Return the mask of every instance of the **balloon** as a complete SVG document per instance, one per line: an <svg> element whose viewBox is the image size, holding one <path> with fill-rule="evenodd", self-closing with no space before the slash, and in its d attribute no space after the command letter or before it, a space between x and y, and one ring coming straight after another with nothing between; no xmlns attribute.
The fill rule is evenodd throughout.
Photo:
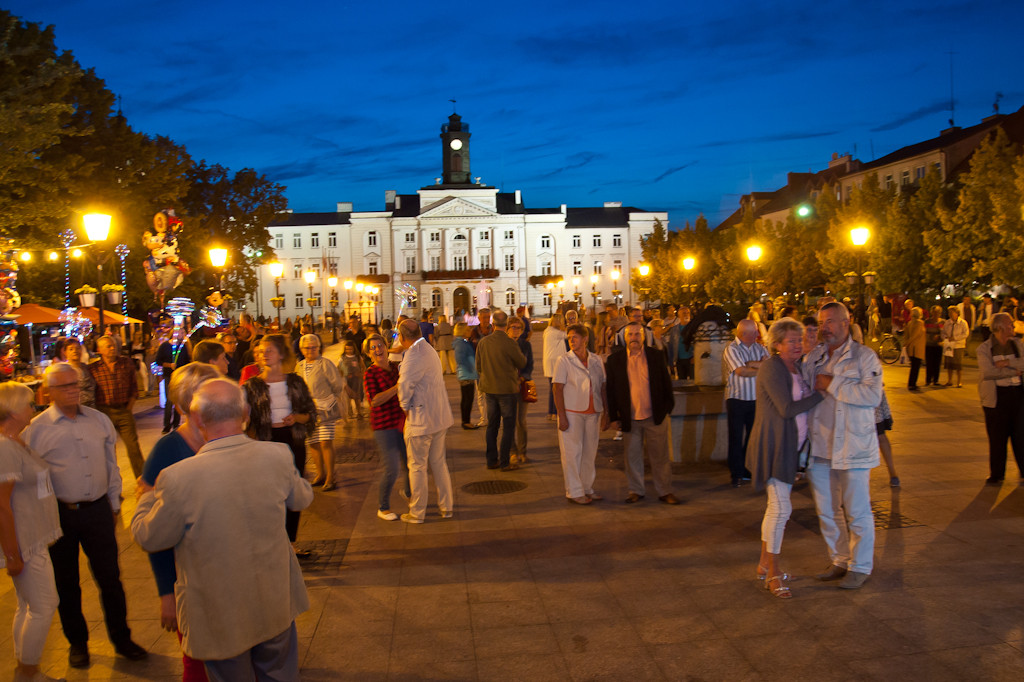
<svg viewBox="0 0 1024 682"><path fill-rule="evenodd" d="M173 209L165 209L155 214L153 229L145 232L142 239L143 245L151 254L143 263L147 284L158 301L162 304L165 294L180 285L184 278L191 270L187 263L178 257L178 238L183 229L183 222L175 216Z"/></svg>

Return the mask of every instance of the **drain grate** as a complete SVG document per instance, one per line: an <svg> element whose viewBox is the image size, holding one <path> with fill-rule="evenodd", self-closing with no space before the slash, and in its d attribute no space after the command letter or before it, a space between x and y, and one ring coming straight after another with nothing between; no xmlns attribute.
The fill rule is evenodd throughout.
<svg viewBox="0 0 1024 682"><path fill-rule="evenodd" d="M872 510L875 520L875 529L884 530L911 527L922 527L926 525L916 521L897 511L893 512L891 502L887 501L874 501L872 504Z"/></svg>
<svg viewBox="0 0 1024 682"><path fill-rule="evenodd" d="M336 539L330 540L298 541L294 544L297 549L311 551L311 556L307 559L300 559L299 563L303 574L308 577L338 574L341 569L347 548L348 540Z"/></svg>
<svg viewBox="0 0 1024 682"><path fill-rule="evenodd" d="M461 490L469 494L482 495L496 495L507 494L517 492L526 488L527 484L521 481L511 480L485 480L468 483L462 486Z"/></svg>

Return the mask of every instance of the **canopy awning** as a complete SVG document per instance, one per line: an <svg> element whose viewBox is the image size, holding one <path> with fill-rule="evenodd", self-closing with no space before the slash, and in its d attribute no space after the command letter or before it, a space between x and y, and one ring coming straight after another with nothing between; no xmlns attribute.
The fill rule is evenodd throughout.
<svg viewBox="0 0 1024 682"><path fill-rule="evenodd" d="M59 318L61 311L59 310L32 303L27 303L22 305L11 313L9 317L13 318L15 323L19 325L23 324L54 325L60 324Z"/></svg>
<svg viewBox="0 0 1024 682"><path fill-rule="evenodd" d="M143 321L135 318L123 316L119 313L110 310L104 309L104 324L142 324ZM99 324L99 312L97 307L81 307L77 309L95 324Z"/></svg>

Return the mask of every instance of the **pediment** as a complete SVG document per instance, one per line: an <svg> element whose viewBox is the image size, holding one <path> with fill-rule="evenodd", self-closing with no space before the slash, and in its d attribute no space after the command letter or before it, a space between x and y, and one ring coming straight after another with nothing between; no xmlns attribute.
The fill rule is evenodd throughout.
<svg viewBox="0 0 1024 682"><path fill-rule="evenodd" d="M447 197L424 208L418 217L422 218L450 218L487 217L498 216L497 213L477 204L458 197Z"/></svg>

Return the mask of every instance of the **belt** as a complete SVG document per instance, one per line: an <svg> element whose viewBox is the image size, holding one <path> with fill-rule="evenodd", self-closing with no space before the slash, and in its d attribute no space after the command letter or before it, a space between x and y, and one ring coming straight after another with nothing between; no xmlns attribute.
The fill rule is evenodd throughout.
<svg viewBox="0 0 1024 682"><path fill-rule="evenodd" d="M58 500L58 503L60 507L70 510L77 510L89 507L101 503L107 499L104 495L94 501L85 501L74 503L69 503Z"/></svg>

